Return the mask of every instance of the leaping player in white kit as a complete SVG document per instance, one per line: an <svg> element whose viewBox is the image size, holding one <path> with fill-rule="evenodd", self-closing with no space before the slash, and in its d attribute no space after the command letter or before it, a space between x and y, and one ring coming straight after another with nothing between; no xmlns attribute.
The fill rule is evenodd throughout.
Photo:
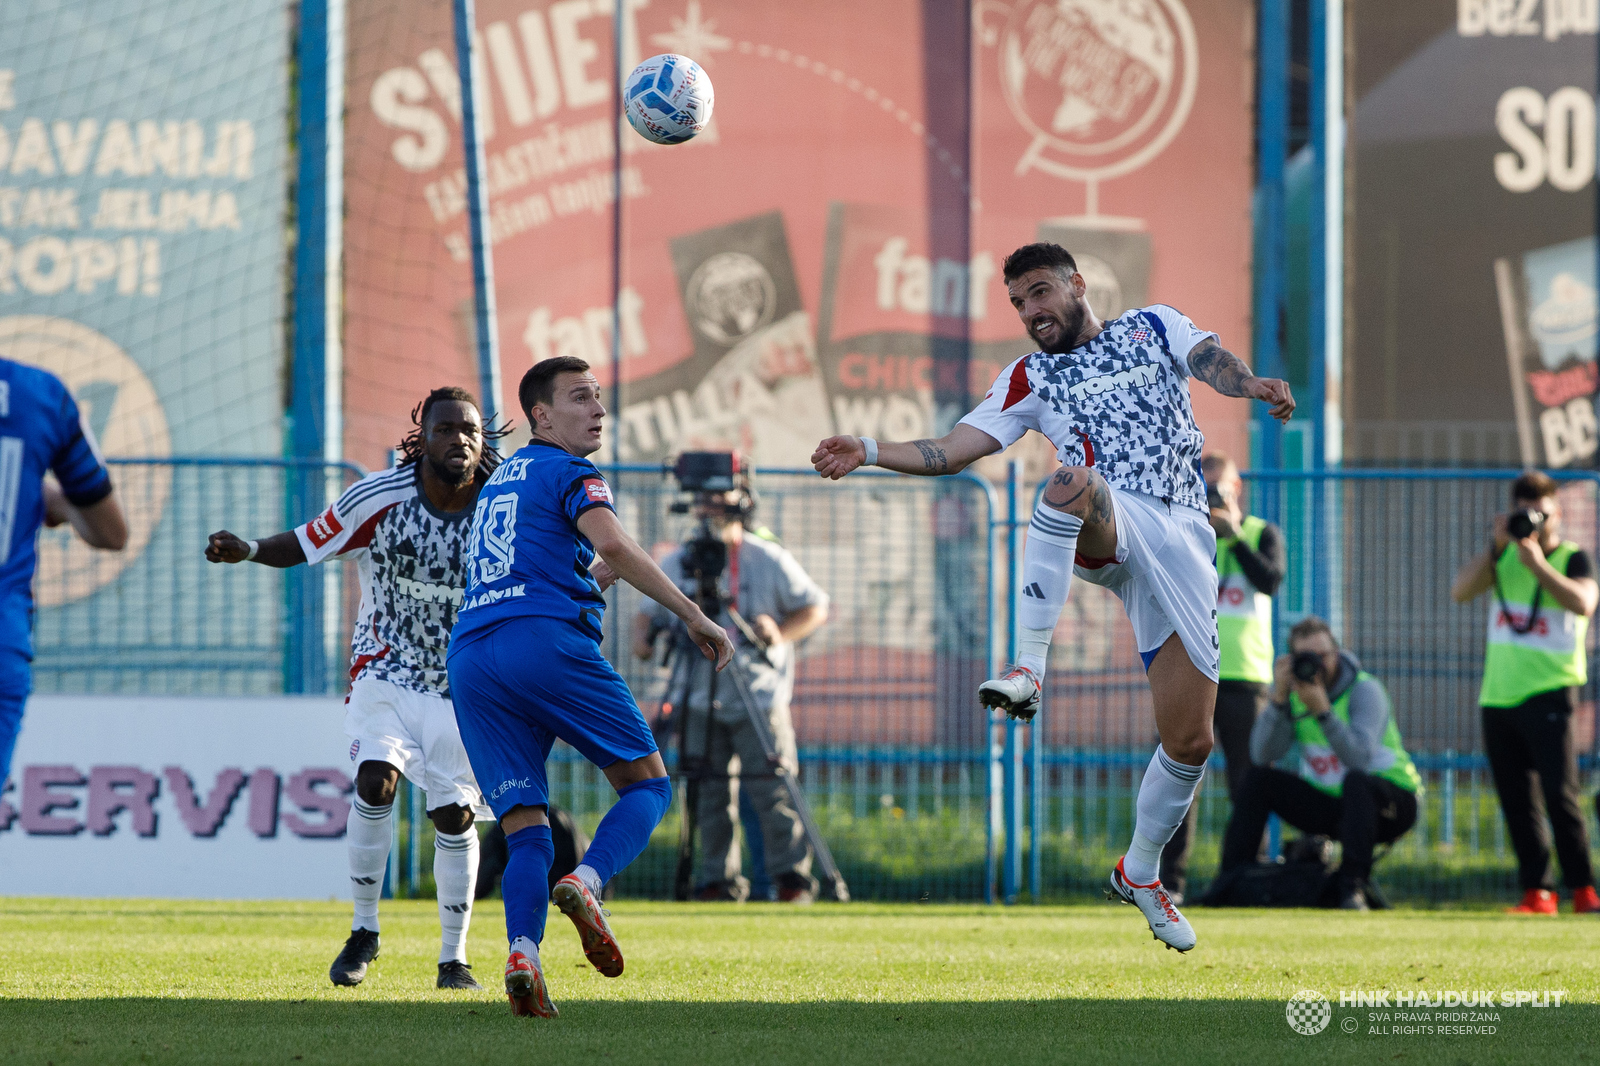
<svg viewBox="0 0 1600 1066"><path fill-rule="evenodd" d="M1219 664L1215 548L1200 465L1204 442L1194 420L1186 378L1202 380L1223 395L1267 401L1274 417L1287 422L1296 406L1286 381L1256 377L1242 361L1171 306L1151 305L1103 323L1086 302L1086 282L1069 253L1056 244L1022 246L1005 260L1003 275L1013 305L1039 350L1006 366L981 404L941 439L896 443L838 435L821 441L811 459L821 476L835 480L866 464L917 475L954 474L981 457L1001 451L1033 428L1056 445L1062 465L1051 477L1029 525L1017 611L1020 633L1020 661L1000 678L980 685L979 701L1027 721L1038 711L1050 642L1074 573L1113 592L1123 601L1148 673L1160 743L1141 782L1133 840L1109 878L1112 894L1141 909L1156 939L1181 952L1195 947L1195 934L1159 881L1160 854L1191 804L1210 753Z"/></svg>

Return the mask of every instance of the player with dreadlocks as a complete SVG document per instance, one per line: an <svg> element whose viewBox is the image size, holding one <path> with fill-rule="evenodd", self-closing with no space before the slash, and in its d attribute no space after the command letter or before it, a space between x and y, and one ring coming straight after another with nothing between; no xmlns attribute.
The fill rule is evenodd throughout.
<svg viewBox="0 0 1600 1066"><path fill-rule="evenodd" d="M390 849L392 808L400 773L427 792L428 813L436 829L435 875L442 932L437 987L480 990L466 961L465 944L474 895L479 843L473 815L492 816L477 786L459 733L450 696L445 656L466 583L464 560L477 495L501 459L491 443L508 431L485 428L477 400L463 388L434 389L412 412L413 431L400 443L398 466L362 478L324 512L302 526L259 540L245 540L226 530L211 534L205 555L213 563L255 562L281 569L338 557L354 558L360 571L361 603L354 630L345 724L357 795L348 820L348 856L354 908L352 932L329 972L334 985L359 985L379 950L378 904Z"/></svg>

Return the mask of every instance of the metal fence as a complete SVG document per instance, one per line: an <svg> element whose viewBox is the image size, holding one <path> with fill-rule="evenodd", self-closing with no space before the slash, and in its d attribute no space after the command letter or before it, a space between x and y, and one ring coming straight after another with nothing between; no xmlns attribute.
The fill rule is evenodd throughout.
<svg viewBox="0 0 1600 1066"><path fill-rule="evenodd" d="M42 531L36 585L34 688L38 692L216 695L341 692L346 683L350 622L356 600L353 568L218 567L207 563L203 554L209 533L226 528L247 538L272 535L317 514L364 472L354 464L286 459L182 457L161 459L109 459L130 528L130 545L120 554L93 552L64 528Z"/></svg>
<svg viewBox="0 0 1600 1066"><path fill-rule="evenodd" d="M834 484L791 470L761 473L759 517L832 597L831 621L801 647L794 710L804 787L855 897L869 899L1062 898L1096 890L1130 836L1139 779L1156 739L1147 688L1121 605L1103 589L1076 581L1053 648L1046 703L1034 728L987 720L974 699L977 683L1008 656L1010 588L1035 487L972 478L918 479L868 472ZM1510 471L1361 471L1250 475L1250 510L1282 527L1290 547L1290 571L1275 605L1279 649L1289 624L1311 611L1328 618L1348 646L1389 689L1400 728L1426 782L1422 819L1378 864L1376 879L1396 898L1422 903L1511 893L1514 866L1479 742L1477 699L1487 605L1454 606L1448 595L1455 568L1484 546L1491 517L1505 508ZM207 532L224 527L252 536L278 531L320 510L358 470L281 461L123 461L118 480L145 545L119 574L91 570L106 563L65 546L41 571L36 684L41 691L160 693L343 692L354 568L209 568L200 555ZM679 496L659 469L615 471L622 518L644 545L659 553L688 537L690 519L670 511ZM601 773L560 745L551 761L552 798L591 832L613 797ZM656 712L665 680L659 667L632 659L625 635L641 599L625 586L613 593L605 643L649 716ZM396 887L407 893L431 891L431 832L416 794L401 802L403 847L396 850ZM1192 885L1198 889L1213 870L1228 810L1219 752L1201 793ZM678 827L675 812L617 886L625 894L668 896ZM1567 536L1594 551L1600 502L1593 475L1562 475ZM1579 706L1580 741L1593 749L1594 683Z"/></svg>

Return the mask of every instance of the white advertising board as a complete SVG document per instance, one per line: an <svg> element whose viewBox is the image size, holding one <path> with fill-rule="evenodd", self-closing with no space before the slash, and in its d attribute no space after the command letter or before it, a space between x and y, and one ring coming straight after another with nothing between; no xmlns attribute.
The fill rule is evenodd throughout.
<svg viewBox="0 0 1600 1066"><path fill-rule="evenodd" d="M29 700L8 783L0 793L0 895L31 896L244 898L343 898L349 894L343 839L353 785L340 699L321 697L226 698L82 696L36 696Z"/></svg>

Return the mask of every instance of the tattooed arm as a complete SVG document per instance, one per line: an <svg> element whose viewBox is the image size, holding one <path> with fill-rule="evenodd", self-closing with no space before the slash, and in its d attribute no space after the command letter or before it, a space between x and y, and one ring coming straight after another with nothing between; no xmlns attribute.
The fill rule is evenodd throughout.
<svg viewBox="0 0 1600 1066"><path fill-rule="evenodd" d="M1191 376L1208 384L1223 396L1259 399L1270 404L1272 415L1280 421L1288 421L1296 406L1288 384L1282 380L1256 377L1238 357L1218 344L1214 338L1206 337L1188 353L1187 361Z"/></svg>
<svg viewBox="0 0 1600 1066"><path fill-rule="evenodd" d="M1001 450L1000 442L988 434L965 423L958 423L946 437L908 442L878 441L878 466L907 474L931 476L956 473L980 458ZM827 438L819 443L812 457L813 466L825 478L838 480L865 462L865 450L860 437L844 435Z"/></svg>

